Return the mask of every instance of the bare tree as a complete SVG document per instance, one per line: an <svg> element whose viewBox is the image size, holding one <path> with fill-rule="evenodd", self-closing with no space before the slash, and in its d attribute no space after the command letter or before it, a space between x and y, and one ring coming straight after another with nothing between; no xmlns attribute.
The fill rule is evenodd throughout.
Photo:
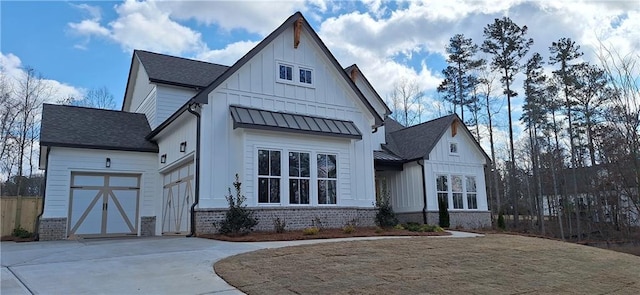
<svg viewBox="0 0 640 295"><path fill-rule="evenodd" d="M59 104L78 106L95 108L104 109L116 109L116 103L114 97L105 86L98 88L94 88L90 90L81 98L76 98L72 96L63 99L58 101Z"/></svg>
<svg viewBox="0 0 640 295"><path fill-rule="evenodd" d="M421 122L422 113L424 112L423 99L424 93L419 88L418 84L414 81L403 78L395 83L394 84L394 88L389 98L392 112L391 117L395 120L407 127Z"/></svg>

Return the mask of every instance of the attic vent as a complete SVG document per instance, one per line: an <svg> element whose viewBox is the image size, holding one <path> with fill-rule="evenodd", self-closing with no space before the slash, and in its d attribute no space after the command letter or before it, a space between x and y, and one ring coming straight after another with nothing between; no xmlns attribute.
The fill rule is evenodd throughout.
<svg viewBox="0 0 640 295"><path fill-rule="evenodd" d="M454 120L451 125L451 136L454 137L456 136L457 132L457 122L458 121Z"/></svg>
<svg viewBox="0 0 640 295"><path fill-rule="evenodd" d="M298 18L294 23L294 49L297 49L300 42L300 38L302 27L302 18Z"/></svg>

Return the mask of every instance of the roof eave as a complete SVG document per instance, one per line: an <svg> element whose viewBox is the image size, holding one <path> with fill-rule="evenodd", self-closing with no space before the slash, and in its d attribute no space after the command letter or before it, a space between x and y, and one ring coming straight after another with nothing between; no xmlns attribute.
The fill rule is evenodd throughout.
<svg viewBox="0 0 640 295"><path fill-rule="evenodd" d="M48 142L42 141L44 142L40 142L41 147L56 147L77 148L92 149L103 150L126 151L137 152L141 152L158 153L160 149L156 148L146 148L124 147L119 147L99 145L76 144L68 143L64 143Z"/></svg>

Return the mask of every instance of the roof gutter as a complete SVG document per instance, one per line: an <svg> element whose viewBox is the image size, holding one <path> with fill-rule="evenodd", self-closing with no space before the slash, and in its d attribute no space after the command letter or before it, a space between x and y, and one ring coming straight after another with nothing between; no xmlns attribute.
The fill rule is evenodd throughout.
<svg viewBox="0 0 640 295"><path fill-rule="evenodd" d="M51 147L47 145L47 152L45 160L45 167L44 182L44 187L42 191L42 201L40 213L38 214L36 218L34 234L35 234L35 240L38 241L39 239L39 227L41 218L44 212L46 194L47 182L48 168L48 164Z"/></svg>
<svg viewBox="0 0 640 295"><path fill-rule="evenodd" d="M188 106L187 110L197 118L196 136L195 159L194 158L195 166L195 193L194 202L190 208L190 220L191 224L190 229L190 234L187 235L187 237L196 237L196 226L195 207L199 204L200 182L200 163L201 129L201 117L200 113L195 110L200 108L200 104L195 102L191 101Z"/></svg>
<svg viewBox="0 0 640 295"><path fill-rule="evenodd" d="M427 212L426 214L427 206L427 201L426 186L425 173L423 159L421 159L416 162L421 168L422 180L423 200L424 204L422 209L423 221L424 224L427 224Z"/></svg>

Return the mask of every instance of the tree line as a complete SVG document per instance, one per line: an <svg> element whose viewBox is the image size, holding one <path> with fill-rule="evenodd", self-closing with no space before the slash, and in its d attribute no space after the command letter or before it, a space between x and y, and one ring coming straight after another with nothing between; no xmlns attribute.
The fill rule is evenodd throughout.
<svg viewBox="0 0 640 295"><path fill-rule="evenodd" d="M461 34L452 35L445 49L447 66L442 72L444 78L437 89L444 103L450 105L450 112L457 112L479 142L487 142L492 163L487 170L488 194L492 211L496 216L503 214L510 216L512 229L534 231L566 239L629 237L640 224L640 97L640 55L635 52L624 54L600 41L597 53L598 63L590 63L582 59L583 53L579 44L570 38L562 37L548 45L548 52L530 52L534 39L527 37L528 26L520 26L507 17L496 19L483 28L483 40L478 44ZM397 84L389 99L394 119L407 126L419 123L425 106L420 106L423 93L416 86L403 80ZM497 116L505 102L507 110L508 156L504 160L497 156L496 132L500 131ZM524 101L521 117L513 117L513 99L521 95ZM514 124L521 123L524 135L514 137ZM517 77L525 79L522 86L516 84ZM525 216L526 222L522 222L521 215Z"/></svg>
<svg viewBox="0 0 640 295"><path fill-rule="evenodd" d="M0 176L0 191L3 196L32 196L41 194L43 175L38 169L39 153L39 140L42 103L47 102L54 102L59 104L110 109L116 109L116 104L113 96L105 87L90 89L81 97L66 96L60 98L54 86L41 74L31 67L24 67L17 76L9 76L4 68L0 72Z"/></svg>

